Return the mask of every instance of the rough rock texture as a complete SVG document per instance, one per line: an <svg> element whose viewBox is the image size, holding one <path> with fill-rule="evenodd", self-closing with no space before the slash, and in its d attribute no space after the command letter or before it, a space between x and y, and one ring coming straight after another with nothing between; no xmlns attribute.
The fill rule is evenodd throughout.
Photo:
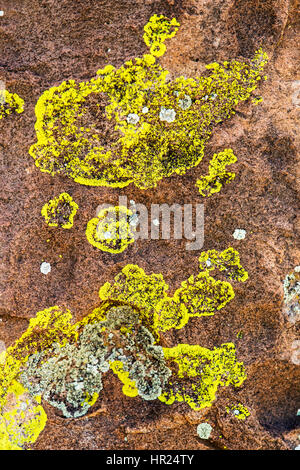
<svg viewBox="0 0 300 470"><path fill-rule="evenodd" d="M185 251L185 240L139 240L121 254L113 255L99 251L88 243L85 236L86 223L95 215L97 206L105 201L117 206L119 193L150 208L151 203L205 203L205 240L203 249L224 249L231 245L239 251L242 263L249 273L249 281L235 288L236 298L216 316L192 319L184 329L164 335L164 346L185 342L211 348L229 341L236 342L238 360L245 362L248 378L240 389L222 389L212 407L197 413L184 404L165 405L157 400L150 402L124 396L118 379L110 373L105 381L102 395L87 416L74 420L66 420L56 414L55 409L45 404L49 422L33 447L39 449L219 449L290 449L298 446L300 395L300 370L295 343L300 337L300 322L291 323L283 312L283 280L299 263L299 241L300 221L297 183L299 136L300 91L299 62L299 19L295 0L89 0L3 0L1 4L4 16L0 18L0 76L10 91L18 93L25 101L25 113L0 121L1 207L1 276L0 337L7 347L25 331L29 320L37 311L53 305L69 307L77 321L98 302L98 289L128 263L137 264L148 272L162 272L172 291L179 287L180 281L197 272L199 251ZM147 50L142 39L143 27L153 13L175 16L182 24L178 34L168 45L168 50L161 62L175 76L200 74L208 62L250 57L260 45L271 56L267 71L268 79L254 93L264 99L260 105L243 104L234 118L219 125L206 149L206 156L199 166L180 176L163 179L156 189L143 191L131 185L123 190L81 186L71 180L40 173L27 151L35 139L35 103L44 90L66 79L85 80L95 75L96 70L110 63L119 67L125 60L139 56ZM239 161L234 166L236 179L213 197L203 200L194 183L207 169L212 154L225 148L232 148ZM39 214L45 202L64 191L69 193L80 206L72 230L49 228ZM252 414L246 421L241 421L225 412L226 404L243 402ZM214 427L209 441L200 441L195 428L205 419ZM245 240L235 240L232 235L236 228L246 229ZM42 261L50 262L52 270L47 276L39 272Z"/></svg>

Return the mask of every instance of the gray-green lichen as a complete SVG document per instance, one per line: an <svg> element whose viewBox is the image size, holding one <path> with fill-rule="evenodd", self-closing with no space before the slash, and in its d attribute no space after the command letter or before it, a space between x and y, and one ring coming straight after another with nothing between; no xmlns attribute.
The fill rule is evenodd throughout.
<svg viewBox="0 0 300 470"><path fill-rule="evenodd" d="M151 333L140 323L138 313L130 307L114 307L107 313L107 320L103 323L106 329L106 333L111 336L107 339L112 347L117 342L122 345L120 349L112 348L112 355L107 359L111 362L117 360L122 362L124 371L129 373L129 378L134 381L140 396L146 400L153 400L157 398L161 395L163 387L172 373L166 366L162 348L154 344L154 339Z"/></svg>
<svg viewBox="0 0 300 470"><path fill-rule="evenodd" d="M162 347L154 345L154 337L140 322L138 312L129 306L117 306L108 310L106 320L87 324L83 328L76 343L68 343L63 346L55 343L50 350L30 356L21 375L20 380L32 396L40 395L49 403L60 410L66 418L75 418L85 415L93 402L93 396L102 390L102 374L107 372L114 361L121 361L123 365L123 370L129 373L130 380L134 380L140 396L146 400L153 400L160 396L164 385L171 374L170 370L166 367Z"/></svg>
<svg viewBox="0 0 300 470"><path fill-rule="evenodd" d="M102 373L108 371L109 365L105 359L107 350L103 343L101 335L101 326L97 324L89 325L89 324L84 327L77 344L67 344L62 347L55 343L50 351L34 354L28 360L26 368L21 377L21 381L28 390L32 396L40 395L53 406L61 410L64 416L70 418L75 418L84 415L90 407L90 401L95 393L99 393L102 389Z"/></svg>

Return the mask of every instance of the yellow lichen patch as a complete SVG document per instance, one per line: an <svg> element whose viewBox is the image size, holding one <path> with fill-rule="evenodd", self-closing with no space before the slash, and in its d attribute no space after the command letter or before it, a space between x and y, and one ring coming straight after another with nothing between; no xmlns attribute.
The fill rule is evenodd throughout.
<svg viewBox="0 0 300 470"><path fill-rule="evenodd" d="M215 193L219 192L224 184L227 184L235 178L235 173L233 173L226 171L226 166L236 162L237 160L236 156L233 153L232 149L226 149L218 154L214 154L212 159L209 165L209 174L198 179L196 185L198 187L199 191L202 196L210 196Z"/></svg>
<svg viewBox="0 0 300 470"><path fill-rule="evenodd" d="M24 100L21 98L15 93L11 93L7 90L0 90L0 120L5 117L13 113L21 114L24 110Z"/></svg>
<svg viewBox="0 0 300 470"><path fill-rule="evenodd" d="M196 410L211 406L216 397L219 386L227 386L231 384L235 386L240 386L246 378L243 364L236 361L235 352L235 348L233 343L227 343L211 350L196 345L180 344L173 348L163 348L165 358L169 367L172 362L176 364L177 373L173 373L164 392L159 398L162 401L167 404L171 404L176 401L181 402L185 402L192 408Z"/></svg>
<svg viewBox="0 0 300 470"><path fill-rule="evenodd" d="M199 258L199 266L201 270L208 272L212 271L216 269L220 270L224 275L230 279L240 282L245 282L248 278L248 274L246 270L241 266L239 254L234 248L230 247L222 252L215 250L210 250L202 252Z"/></svg>
<svg viewBox="0 0 300 470"><path fill-rule="evenodd" d="M152 55L158 57L162 56L166 52L166 47L164 44L165 40L174 37L177 31L180 24L175 18L169 19L163 15L159 16L155 14L150 18L149 22L145 25L144 30L145 32L143 37L144 41L149 48Z"/></svg>
<svg viewBox="0 0 300 470"><path fill-rule="evenodd" d="M7 408L12 396L24 394L24 390L16 380L21 382L32 399L39 405L41 397L57 409L67 418L76 418L84 415L96 401L102 389L102 375L110 369L117 375L123 384L123 394L132 397L139 396L146 400L159 399L168 404L178 401L185 402L197 410L210 405L215 398L219 386L233 385L238 387L246 378L242 363L236 362L234 345L230 342L212 350L195 345L182 344L172 348L164 348L154 343L159 341L159 332L174 328L180 328L185 325L189 317L213 314L215 310L221 309L233 296L232 286L228 282L216 281L205 271L185 281L172 297L167 296L168 287L161 274L148 275L138 266L128 265L116 276L114 284L106 283L99 292L102 303L73 326L71 313L55 306L40 312L32 319L26 332L0 357L0 397L1 411L0 434L3 446L13 446L22 448L24 432L27 442L34 442L43 426L44 418L42 408L29 409L35 413L30 422L20 422L20 433L14 441L15 421L28 416Z"/></svg>
<svg viewBox="0 0 300 470"><path fill-rule="evenodd" d="M94 405L96 402L99 396L99 394L95 392L95 393L92 394L94 395L89 395L88 392L85 400L82 404L83 407L86 402L90 407Z"/></svg>
<svg viewBox="0 0 300 470"><path fill-rule="evenodd" d="M21 450L27 447L36 441L39 435L44 428L47 420L47 415L37 399L32 398L19 382L13 381L8 391L4 405L0 414L0 450Z"/></svg>
<svg viewBox="0 0 300 470"><path fill-rule="evenodd" d="M128 246L128 245L134 242L134 229L129 222L133 213L124 206L116 206L101 210L97 217L90 220L87 225L86 236L89 242L89 243L103 251L114 253L122 253Z"/></svg>
<svg viewBox="0 0 300 470"><path fill-rule="evenodd" d="M0 364L0 410L4 403L10 386L13 380L17 378L22 368L27 361L29 356L37 352L46 350L51 347L53 343L64 344L70 340L75 340L77 336L77 332L71 324L72 315L69 310L64 310L56 306L44 310L37 313L35 317L30 320L29 326L25 333L11 346L6 351L5 360L4 364Z"/></svg>
<svg viewBox="0 0 300 470"><path fill-rule="evenodd" d="M109 302L105 302L100 305L100 306L93 309L92 312L87 315L81 320L77 322L74 326L74 328L77 332L79 330L87 324L90 323L100 322L106 320L106 314L110 307L110 303Z"/></svg>
<svg viewBox="0 0 300 470"><path fill-rule="evenodd" d="M156 318L156 308L160 301L164 297L168 287L163 278L162 274L153 274L149 275L145 274L144 270L138 266L129 264L116 276L113 285L107 282L100 288L99 295L101 300L114 300L128 303L132 305L137 306L140 310L141 321L154 333L157 329Z"/></svg>
<svg viewBox="0 0 300 470"><path fill-rule="evenodd" d="M4 351L0 353L0 365L5 363L6 351Z"/></svg>
<svg viewBox="0 0 300 470"><path fill-rule="evenodd" d="M233 405L230 407L226 407L226 408L227 413L231 413L235 416L234 417L240 420L246 420L247 417L250 416L250 412L249 411L245 406L240 403Z"/></svg>
<svg viewBox="0 0 300 470"><path fill-rule="evenodd" d="M176 290L172 298L168 297L161 301L160 305L156 309L158 318L157 322L157 326L160 331L164 331L173 328L179 329L186 325L190 317L196 317L214 315L215 311L219 310L225 306L228 302L234 298L234 292L230 283L222 281L217 281L205 272L199 274L195 279L193 275L186 281L182 282L182 287Z"/></svg>
<svg viewBox="0 0 300 470"><path fill-rule="evenodd" d="M111 369L118 377L123 384L122 390L125 395L131 397L135 397L139 394L134 381L129 378L129 372L124 371L123 367L123 363L120 361L115 361L110 364Z"/></svg>
<svg viewBox="0 0 300 470"><path fill-rule="evenodd" d="M57 227L59 226L65 229L70 229L73 225L73 219L78 209L78 205L74 202L71 196L67 193L63 192L57 197L51 200L43 206L41 213L45 220L48 225Z"/></svg>
<svg viewBox="0 0 300 470"><path fill-rule="evenodd" d="M127 302L141 310L142 320L158 338L160 332L175 328L179 329L186 325L190 317L201 316L209 316L221 309L234 298L234 291L231 284L226 281L216 280L208 274L216 267L231 279L239 281L245 281L249 274L241 267L238 253L231 248L221 252L213 250L201 253L199 260L201 271L196 277L192 276L181 284L172 297L168 296L168 287L161 274L146 275L144 270L135 265L127 265L116 277L112 284L106 283L100 288L99 295L101 300L111 300Z"/></svg>
<svg viewBox="0 0 300 470"><path fill-rule="evenodd" d="M258 49L251 61L245 62L234 61L208 65L208 76L192 78L177 77L172 81L167 78L169 72L156 63L156 56L161 56L165 51L165 40L175 35L179 25L175 19L154 15L145 27L144 41L150 48L150 54L128 61L118 69L110 65L97 71L97 77L85 82L77 83L73 80L66 81L45 91L38 101L35 109L37 121L35 125L37 141L30 149L30 154L42 172L66 175L81 184L100 186L123 187L133 182L138 187L144 189L156 186L158 181L174 174L184 174L187 170L199 164L204 154L204 149L214 127L219 123L235 114L235 107L241 101L247 100L257 86L267 60L267 55Z"/></svg>
<svg viewBox="0 0 300 470"><path fill-rule="evenodd" d="M252 102L255 106L262 102L263 102L263 98L261 97L257 97L253 99Z"/></svg>

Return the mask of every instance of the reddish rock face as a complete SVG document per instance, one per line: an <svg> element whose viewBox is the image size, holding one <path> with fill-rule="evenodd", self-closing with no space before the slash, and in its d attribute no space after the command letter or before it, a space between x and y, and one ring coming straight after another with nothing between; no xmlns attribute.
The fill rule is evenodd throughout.
<svg viewBox="0 0 300 470"><path fill-rule="evenodd" d="M86 225L102 202L117 206L119 194L149 207L153 204L205 203L205 239L203 249L223 250L231 245L239 251L242 263L249 273L248 282L235 287L235 299L214 317L193 318L184 329L166 333L162 345L170 347L179 343L199 344L210 349L232 340L236 345L238 359L245 364L248 377L240 389L222 389L212 407L197 413L181 403L168 406L156 400L152 402L123 396L118 378L108 374L101 397L86 416L77 420L65 420L45 403L48 421L33 449L202 449L206 448L251 449L291 449L298 446L300 394L300 372L297 349L300 336L300 321L291 322L285 313L283 281L299 262L299 234L300 226L297 175L298 168L300 90L298 41L299 31L295 1L281 0L156 0L84 0L4 1L0 4L5 14L0 19L0 78L10 90L19 94L25 101L25 113L0 120L1 208L1 267L0 352L19 337L37 311L55 305L69 307L77 321L97 304L99 286L110 280L128 263L137 264L148 272L161 272L173 293L183 279L197 273L199 251L185 251L185 240L139 240L121 254L113 255L94 249L85 238ZM143 27L154 12L177 18L182 25L160 63L170 71L171 77L200 75L208 62L250 57L261 45L271 58L266 71L268 78L254 93L264 99L257 107L249 101L240 105L233 119L220 123L206 149L206 155L201 164L184 175L161 180L156 188L144 191L130 185L122 190L82 186L66 178L52 177L37 170L28 152L35 139L35 105L42 91L67 79L87 80L108 63L119 66L126 60L142 55L147 50L142 39ZM232 148L239 161L233 166L237 178L220 192L207 199L201 198L195 185L196 180L207 171L209 159L224 148ZM40 213L44 203L61 192L68 192L80 206L72 231L47 227ZM252 413L245 422L226 412L226 405L242 402ZM210 441L201 441L197 435L197 425L205 419L213 426ZM232 236L236 229L246 229L246 237L240 241ZM42 262L51 263L51 272L44 276L39 269Z"/></svg>

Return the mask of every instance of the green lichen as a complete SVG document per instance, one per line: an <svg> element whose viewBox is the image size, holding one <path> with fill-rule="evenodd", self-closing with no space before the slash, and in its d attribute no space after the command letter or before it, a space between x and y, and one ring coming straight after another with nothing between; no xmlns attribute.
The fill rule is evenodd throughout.
<svg viewBox="0 0 300 470"><path fill-rule="evenodd" d="M127 209L125 206L116 206L101 210L97 216L89 221L87 225L86 234L89 243L103 251L113 253L122 253L128 246L128 245L134 242L134 230L131 226L129 221L133 211Z"/></svg>
<svg viewBox="0 0 300 470"><path fill-rule="evenodd" d="M233 153L232 149L225 149L224 151L214 154L212 159L209 165L209 173L207 176L203 176L197 181L196 186L198 187L199 193L203 196L210 196L215 193L219 192L224 184L227 184L232 181L235 177L235 173L230 172L226 171L226 166L236 162L237 160L236 156Z"/></svg>
<svg viewBox="0 0 300 470"><path fill-rule="evenodd" d="M174 174L184 174L189 168L194 167L202 160L205 146L215 126L235 114L235 109L239 102L247 100L261 79L267 56L262 50L258 50L251 61L245 62L236 61L208 64L206 76L192 78L178 77L171 81L167 78L169 72L156 63L156 58L165 52L165 40L174 36L179 26L176 20L154 15L145 27L144 40L150 48L150 54L128 61L118 69L109 64L97 72L97 77L85 82L66 81L45 91L38 101L35 109L37 121L35 125L37 140L29 152L42 172L65 175L82 184L100 186L123 187L131 183L144 189L156 186L158 181Z"/></svg>
<svg viewBox="0 0 300 470"><path fill-rule="evenodd" d="M6 117L11 114L15 113L19 114L23 112L24 110L24 100L18 96L19 95L15 93L11 93L7 90L0 90L0 120Z"/></svg>
<svg viewBox="0 0 300 470"><path fill-rule="evenodd" d="M206 423L200 423L197 427L197 433L200 439L204 439L205 440L209 439L210 436L212 431L212 426L208 423L204 422Z"/></svg>
<svg viewBox="0 0 300 470"><path fill-rule="evenodd" d="M73 219L76 214L78 209L78 205L74 202L71 196L67 193L63 192L57 197L51 200L43 206L41 213L45 220L48 225L57 227L59 226L65 229L70 229L73 225Z"/></svg>

